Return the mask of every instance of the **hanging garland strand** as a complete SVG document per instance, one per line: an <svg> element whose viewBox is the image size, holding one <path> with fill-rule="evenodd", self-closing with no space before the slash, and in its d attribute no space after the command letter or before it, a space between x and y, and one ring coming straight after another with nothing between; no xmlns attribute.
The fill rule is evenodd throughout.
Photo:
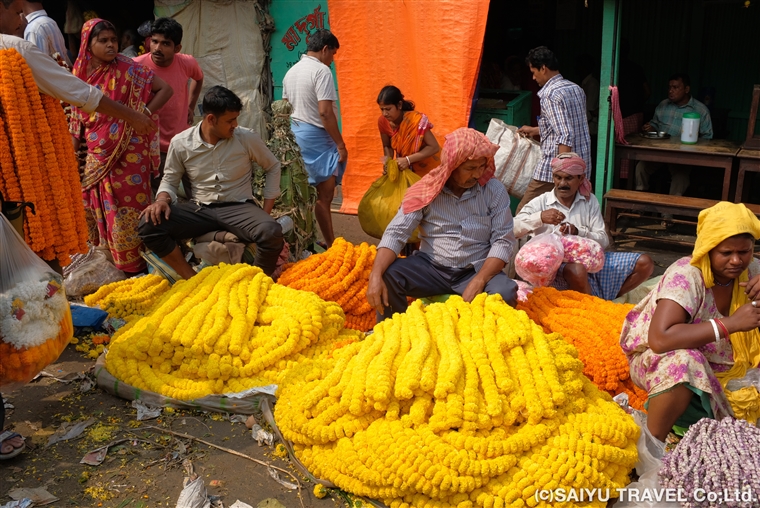
<svg viewBox="0 0 760 508"><path fill-rule="evenodd" d="M63 110L57 100L39 93L30 69L21 55L15 50L0 50L0 172L0 189L8 200L33 202L37 214L27 214L25 224L25 239L34 251L45 260L57 259L62 266L70 264L70 255L86 251L87 231L76 164Z"/></svg>

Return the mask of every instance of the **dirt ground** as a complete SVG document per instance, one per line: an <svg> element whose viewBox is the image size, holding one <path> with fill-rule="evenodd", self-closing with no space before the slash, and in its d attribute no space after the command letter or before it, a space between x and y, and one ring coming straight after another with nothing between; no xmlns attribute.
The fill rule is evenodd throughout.
<svg viewBox="0 0 760 508"><path fill-rule="evenodd" d="M128 401L117 398L97 388L83 393L79 391L81 381L65 383L46 377L3 395L13 408L7 410L6 426L27 437L28 450L15 459L0 462L0 506L9 501L8 492L15 489L43 487L59 499L50 507L93 507L126 508L174 507L182 490L183 476L182 462L186 457L192 461L196 471L204 480L210 495L220 496L226 507L239 500L255 507L316 507L347 506L347 501L337 495L317 500L312 493L313 485L298 475L305 488L301 490L302 503L295 491L283 487L268 474L267 468L244 458L160 431L139 429L147 425L191 435L269 463L292 470L288 460L273 456L273 448L259 446L243 423L233 423L221 414L165 410L156 420L136 422L136 411ZM47 372L58 378L90 370L95 363L72 346L68 346L58 361L47 368ZM354 243L365 241L376 244L377 240L363 234L356 217L335 213L334 227L337 234ZM86 429L80 438L45 447L50 435L64 423L81 421L93 417L96 422ZM87 452L119 439L128 439L111 448L101 466L82 465L80 461ZM648 250L655 260L658 274L682 253Z"/></svg>
<svg viewBox="0 0 760 508"><path fill-rule="evenodd" d="M7 494L14 489L44 487L60 500L46 506L126 508L175 507L183 485L182 459L188 458L192 461L196 472L204 478L209 495L220 497L227 508L238 499L254 507L267 500L261 508L302 507L296 493L280 485L268 473L267 468L244 458L185 439L177 438L166 433L140 430L139 426L150 425L197 437L287 469L292 469L288 460L273 456L273 447L259 447L244 423L233 423L221 415L186 411L165 412L157 419L138 422L131 402L117 398L97 388L84 393L79 392L80 381L64 383L47 377L2 395L15 408L6 410L6 426L27 437L28 450L16 458L0 462L0 506L12 500ZM70 344L56 363L49 366L45 371L59 378L90 370L94 363ZM356 217L335 213L334 219L335 232L352 242L378 242L363 233ZM87 428L79 439L61 442L45 448L50 435L64 423L81 421L91 417L97 422ZM304 486L301 492L304 507L323 507L348 506L341 497L316 499L312 492L314 485L298 475ZM80 464L82 457L89 451L123 438L132 439L110 449L105 461L99 466ZM270 499L276 499L281 505L274 504Z"/></svg>

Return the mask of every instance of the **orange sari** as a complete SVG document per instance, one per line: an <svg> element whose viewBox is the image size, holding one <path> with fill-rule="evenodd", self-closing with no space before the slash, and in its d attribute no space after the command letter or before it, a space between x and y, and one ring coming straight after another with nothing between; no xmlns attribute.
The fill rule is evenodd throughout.
<svg viewBox="0 0 760 508"><path fill-rule="evenodd" d="M388 121L381 115L378 121L379 130L391 137L391 145L397 157L403 157L410 156L420 151L425 133L433 128L426 115L415 111L405 111L401 124L394 131ZM424 176L431 170L440 165L440 149L436 154L412 164L412 170L420 176Z"/></svg>

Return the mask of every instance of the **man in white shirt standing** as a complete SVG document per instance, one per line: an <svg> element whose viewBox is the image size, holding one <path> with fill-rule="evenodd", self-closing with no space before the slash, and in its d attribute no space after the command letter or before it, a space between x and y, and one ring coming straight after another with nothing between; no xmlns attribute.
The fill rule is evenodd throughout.
<svg viewBox="0 0 760 508"><path fill-rule="evenodd" d="M591 191L591 186L586 176L586 166L584 160L572 151L560 154L551 161L555 188L529 201L514 219L514 232L517 239L534 232L545 225L560 226L560 234L576 235L594 240L605 249L610 243L598 201ZM604 267L600 272L589 274L581 263L562 263L552 286L562 290L568 289L610 300L614 299L632 290L650 277L654 267L652 259L646 254L630 252L606 252Z"/></svg>
<svg viewBox="0 0 760 508"><path fill-rule="evenodd" d="M315 214L327 247L331 246L335 237L332 224L331 207L336 185L340 184L344 172L348 154L338 126L337 115L337 93L330 66L339 47L338 39L328 30L320 29L310 35L307 46L307 52L286 74L283 80L283 99L293 103L292 128L303 157L309 177L309 183L316 187L318 195L315 207Z"/></svg>
<svg viewBox="0 0 760 508"><path fill-rule="evenodd" d="M64 62L71 68L71 63L69 59L63 36L56 22L48 16L41 2L25 0L23 10L27 23L24 33L24 38L34 44L43 52L53 57L54 53L59 53Z"/></svg>
<svg viewBox="0 0 760 508"><path fill-rule="evenodd" d="M232 233L244 243L256 243L255 263L269 276L273 273L284 242L281 225L269 215L280 192L280 163L255 131L237 125L237 119L242 109L242 102L232 91L220 86L213 86L205 95L202 102L204 117L200 123L176 135L170 143L163 177L154 202L142 212L138 232L145 245L168 264L183 278L190 279L195 273L183 256L177 242L184 239L193 238L221 229ZM266 172L263 209L254 203L251 183L254 162ZM178 203L176 193L184 176L189 182L193 199L189 202Z"/></svg>

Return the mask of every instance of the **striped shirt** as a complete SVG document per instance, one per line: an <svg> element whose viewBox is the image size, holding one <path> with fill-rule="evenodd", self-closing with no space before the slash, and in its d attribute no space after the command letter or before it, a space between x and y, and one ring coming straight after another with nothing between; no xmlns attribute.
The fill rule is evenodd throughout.
<svg viewBox="0 0 760 508"><path fill-rule="evenodd" d="M581 87L557 74L548 80L538 93L540 99L541 113L538 124L540 132L542 156L533 174L533 179L545 182L553 182L551 160L558 155L558 145L562 144L568 146L586 162L586 177L590 178L592 165L589 130L586 113L586 97Z"/></svg>
<svg viewBox="0 0 760 508"><path fill-rule="evenodd" d="M708 140L712 139L713 133L710 112L704 104L690 96L689 101L681 107L667 99L663 100L657 107L655 111L654 118L648 123L657 131L666 132L672 136L677 137L681 135L682 118L685 113L694 112L700 115L699 134L700 138Z"/></svg>
<svg viewBox="0 0 760 508"><path fill-rule="evenodd" d="M71 63L69 59L63 36L56 22L48 16L45 10L38 10L26 16L27 24L24 31L24 38L28 41L33 43L43 52L53 57L56 52L60 54L63 60L71 67Z"/></svg>
<svg viewBox="0 0 760 508"><path fill-rule="evenodd" d="M509 206L510 202L506 189L497 179L491 179L484 185L477 184L458 197L445 186L439 195L428 206L405 215L401 207L386 229L378 248L386 247L398 254L419 225L420 231L421 251L430 256L434 263L446 267L462 269L472 267L479 271L487 258L498 258L508 264L516 242L513 232L513 220Z"/></svg>

